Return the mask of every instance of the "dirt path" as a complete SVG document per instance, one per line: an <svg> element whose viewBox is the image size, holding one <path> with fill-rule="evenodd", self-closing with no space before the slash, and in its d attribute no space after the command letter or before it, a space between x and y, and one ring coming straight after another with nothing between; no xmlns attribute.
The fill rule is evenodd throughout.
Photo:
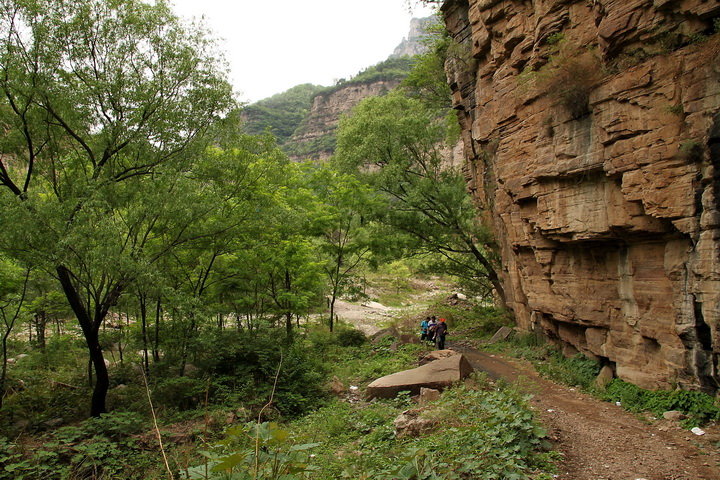
<svg viewBox="0 0 720 480"><path fill-rule="evenodd" d="M476 369L486 371L492 379L502 378L517 384L533 395L532 406L548 430L551 439L564 458L557 476L557 480L720 480L720 453L718 449L720 434L717 429L701 437L681 428L677 423L666 420L644 422L634 415L613 404L603 402L568 387L559 385L538 376L530 364L483 353L472 349L450 346L465 354Z"/></svg>

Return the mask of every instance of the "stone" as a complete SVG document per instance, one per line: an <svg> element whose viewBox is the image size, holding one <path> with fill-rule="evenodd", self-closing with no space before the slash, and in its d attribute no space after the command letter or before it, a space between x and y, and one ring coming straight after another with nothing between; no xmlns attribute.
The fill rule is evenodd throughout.
<svg viewBox="0 0 720 480"><path fill-rule="evenodd" d="M422 406L426 405L431 402L433 402L439 399L441 394L440 390L422 387L421 386L418 401L419 405Z"/></svg>
<svg viewBox="0 0 720 480"><path fill-rule="evenodd" d="M420 340L418 335L410 334L401 334L398 338L399 343L404 344L419 344Z"/></svg>
<svg viewBox="0 0 720 480"><path fill-rule="evenodd" d="M334 395L339 396L345 393L345 387L344 385L337 376L333 376L333 378L330 383L329 388L330 390Z"/></svg>
<svg viewBox="0 0 720 480"><path fill-rule="evenodd" d="M499 271L508 307L516 319L518 331L538 332L570 354L581 353L614 365L616 376L645 388L675 388L700 389L720 384L720 376L711 359L720 354L720 258L720 194L715 171L720 164L720 95L718 91L718 38L677 47L665 43L680 31L688 38L713 28L712 19L720 15L720 2L703 0L594 0L588 9L578 1L523 2L508 0L446 0L442 7L448 32L459 42L469 38L474 57L470 73L466 62L446 62L454 107L458 112L468 185L479 208L478 217L492 230L503 268ZM543 85L543 77L552 74L584 92L581 115L569 108L552 83ZM549 46L549 36L562 32L563 43ZM594 61L599 75L579 75ZM541 68L543 74L534 76L527 67ZM586 48L597 50L598 55L587 54Z"/></svg>
<svg viewBox="0 0 720 480"><path fill-rule="evenodd" d="M490 340L489 343L496 343L507 339L513 334L513 330L509 327L503 326L496 332Z"/></svg>
<svg viewBox="0 0 720 480"><path fill-rule="evenodd" d="M422 366L431 362L449 357L460 354L452 349L445 349L443 350L438 350L432 351L423 356L419 361L418 364Z"/></svg>
<svg viewBox="0 0 720 480"><path fill-rule="evenodd" d="M372 335L370 338L371 343L376 344L380 342L384 339L388 337L397 337L398 333L396 329L389 327L391 328L386 328L379 331Z"/></svg>
<svg viewBox="0 0 720 480"><path fill-rule="evenodd" d="M439 423L439 421L434 419L425 418L421 416L423 410L419 409L405 411L399 415L393 422L395 429L396 436L400 438L408 436L415 437L433 430Z"/></svg>
<svg viewBox="0 0 720 480"><path fill-rule="evenodd" d="M614 377L614 373L613 369L608 365L604 365L601 369L595 380L595 385L601 389L605 389L608 384L612 381Z"/></svg>
<svg viewBox="0 0 720 480"><path fill-rule="evenodd" d="M367 388L367 398L392 398L402 391L409 391L414 395L419 394L422 387L442 390L469 376L473 369L467 359L462 354L457 354L437 360L416 368L395 373L375 380Z"/></svg>
<svg viewBox="0 0 720 480"><path fill-rule="evenodd" d="M687 418L687 416L681 412L673 410L674 411L667 411L663 413L663 418L667 420L678 421L679 421L683 420Z"/></svg>

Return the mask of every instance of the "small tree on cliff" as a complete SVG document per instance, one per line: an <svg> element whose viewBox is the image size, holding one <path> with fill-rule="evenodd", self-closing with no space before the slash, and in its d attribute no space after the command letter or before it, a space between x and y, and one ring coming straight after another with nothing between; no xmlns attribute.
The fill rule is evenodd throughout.
<svg viewBox="0 0 720 480"><path fill-rule="evenodd" d="M480 282L488 282L497 293L500 301L504 305L504 291L496 270L496 262L488 246L492 241L488 231L477 220L477 213L466 190L464 178L459 170L447 164L442 151L447 129L437 111L427 108L421 101L405 97L401 92L392 92L386 96L366 99L357 106L352 115L340 122L336 159L346 167L354 170L384 196L385 204L374 212L379 220L417 240L416 249L425 249L442 255L452 267L452 273L470 277Z"/></svg>
<svg viewBox="0 0 720 480"><path fill-rule="evenodd" d="M0 142L0 199L3 208L2 229L12 253L44 268L57 278L83 331L96 377L90 414L104 413L109 380L97 333L108 312L144 265L160 257L185 238L185 226L208 212L200 208L192 208L193 196L186 173L194 158L206 149L209 129L234 105L230 87L224 79L220 63L209 54L213 47L201 33L184 28L162 0L152 5L135 0L69 0L53 2L26 0L0 0L0 124L4 134ZM166 244L159 244L155 233L160 230L175 233Z"/></svg>

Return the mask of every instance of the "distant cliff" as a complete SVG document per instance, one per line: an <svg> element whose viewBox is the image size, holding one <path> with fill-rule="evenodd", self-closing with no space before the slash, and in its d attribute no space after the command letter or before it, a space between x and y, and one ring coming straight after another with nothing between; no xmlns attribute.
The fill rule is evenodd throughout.
<svg viewBox="0 0 720 480"><path fill-rule="evenodd" d="M409 34L395 49L390 58L397 58L405 56L412 56L424 53L426 49L426 45L424 44L424 40L427 36L427 28L435 21L436 23L436 17L427 17L425 18L413 18L411 21Z"/></svg>
<svg viewBox="0 0 720 480"><path fill-rule="evenodd" d="M442 7L449 30L460 47L447 65L455 105L461 124L469 185L496 235L508 300L521 328L540 332L563 347L568 354L580 351L612 367L618 376L645 387L685 387L717 392L720 384L720 110L720 3L715 0L447 0Z"/></svg>
<svg viewBox="0 0 720 480"><path fill-rule="evenodd" d="M363 99L372 96L382 95L398 86L411 68L412 56L422 52L424 48L422 42L427 26L434 18L412 19L409 34L394 51L387 60L365 69L352 78L339 80L336 85L328 87L320 87L312 85L299 85L285 92L245 107L243 117L246 133L260 133L268 129L278 138L278 142L293 160L322 160L331 156L335 148L335 132L341 116L351 110Z"/></svg>

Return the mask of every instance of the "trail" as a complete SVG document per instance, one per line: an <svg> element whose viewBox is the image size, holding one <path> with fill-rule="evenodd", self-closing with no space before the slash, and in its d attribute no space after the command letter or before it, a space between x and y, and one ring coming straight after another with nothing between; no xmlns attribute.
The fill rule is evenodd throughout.
<svg viewBox="0 0 720 480"><path fill-rule="evenodd" d="M718 448L719 433L699 437L668 420L645 422L616 405L598 400L575 389L556 384L539 376L530 364L484 353L473 349L450 345L450 347L463 352L475 369L485 371L492 379L504 379L515 384L532 395L531 403L557 449L564 457L556 478L562 480L720 480L720 454Z"/></svg>

